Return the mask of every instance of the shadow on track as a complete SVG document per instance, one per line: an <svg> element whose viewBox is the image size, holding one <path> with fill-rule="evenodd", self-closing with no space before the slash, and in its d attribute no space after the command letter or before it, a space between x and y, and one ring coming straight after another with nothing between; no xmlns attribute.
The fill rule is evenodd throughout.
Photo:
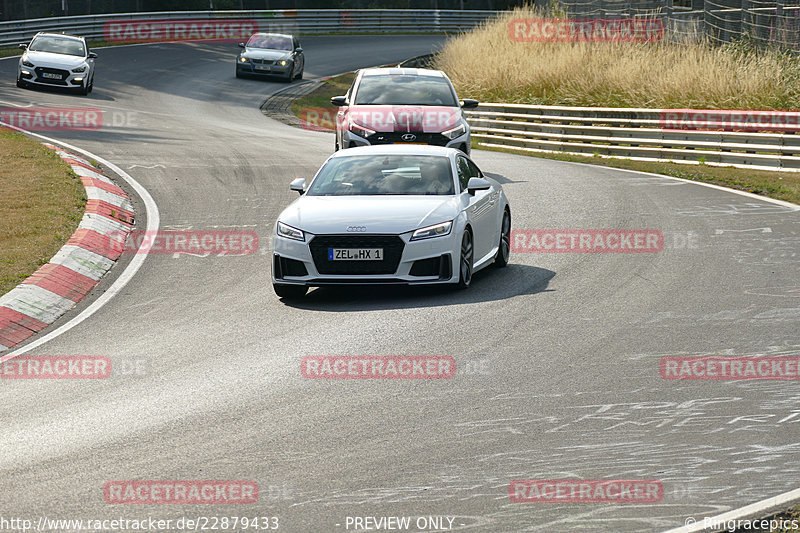
<svg viewBox="0 0 800 533"><path fill-rule="evenodd" d="M451 285L409 286L404 285L332 286L320 287L310 291L302 300L282 300L284 304L300 309L337 312L417 308L467 304L502 300L518 296L549 292L547 286L556 273L550 270L526 265L510 264L502 270L491 267L475 274L470 287L465 290L459 290Z"/></svg>

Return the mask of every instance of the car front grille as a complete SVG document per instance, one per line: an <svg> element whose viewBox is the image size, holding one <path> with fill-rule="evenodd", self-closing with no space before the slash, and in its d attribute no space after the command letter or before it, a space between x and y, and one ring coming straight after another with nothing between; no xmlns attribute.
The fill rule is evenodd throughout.
<svg viewBox="0 0 800 533"><path fill-rule="evenodd" d="M55 85L66 86L67 84L67 79L70 73L66 70L43 67L36 67L34 70L37 76L35 81L39 83L43 83ZM62 79L54 79L42 76L44 73L59 75Z"/></svg>
<svg viewBox="0 0 800 533"><path fill-rule="evenodd" d="M446 146L450 139L439 133L405 132L381 132L371 135L368 140L372 145L383 144L393 144L416 143L420 143L439 146ZM414 139L402 139L409 133L415 137Z"/></svg>
<svg viewBox="0 0 800 533"><path fill-rule="evenodd" d="M313 237L309 244L310 249L316 268L320 274L362 275L395 274L405 246L404 242L399 236L383 235L322 235ZM328 259L328 252L329 248L383 248L384 259L380 261L333 261Z"/></svg>
<svg viewBox="0 0 800 533"><path fill-rule="evenodd" d="M252 63L257 64L270 65L274 64L274 60L259 59L255 58L257 59L251 59Z"/></svg>

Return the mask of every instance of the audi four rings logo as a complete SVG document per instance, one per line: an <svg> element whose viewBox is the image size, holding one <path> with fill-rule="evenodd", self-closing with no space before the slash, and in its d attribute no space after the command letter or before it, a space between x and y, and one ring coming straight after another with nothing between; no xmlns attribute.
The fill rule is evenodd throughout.
<svg viewBox="0 0 800 533"><path fill-rule="evenodd" d="M347 232L366 232L367 229L366 226L348 226L346 229Z"/></svg>
<svg viewBox="0 0 800 533"><path fill-rule="evenodd" d="M402 135L401 139L404 141L410 142L415 140L416 139L416 135L408 133L403 135Z"/></svg>

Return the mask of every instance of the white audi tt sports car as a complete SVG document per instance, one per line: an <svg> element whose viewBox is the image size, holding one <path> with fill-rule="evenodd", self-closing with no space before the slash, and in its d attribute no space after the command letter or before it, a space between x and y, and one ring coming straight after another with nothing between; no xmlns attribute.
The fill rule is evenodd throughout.
<svg viewBox="0 0 800 533"><path fill-rule="evenodd" d="M499 183L485 176L462 151L452 148L418 145L379 145L354 148L337 152L325 162L309 185L301 178L292 182L289 187L302 195L281 213L275 225L272 277L276 294L283 298L301 298L310 286L353 284L456 284L462 288L469 287L473 273L489 265L505 266L509 261L511 222L510 207Z"/></svg>

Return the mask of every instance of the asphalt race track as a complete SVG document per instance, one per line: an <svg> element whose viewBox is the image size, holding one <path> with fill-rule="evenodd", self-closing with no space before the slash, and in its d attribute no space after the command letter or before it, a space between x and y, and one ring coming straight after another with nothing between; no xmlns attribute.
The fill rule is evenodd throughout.
<svg viewBox="0 0 800 533"><path fill-rule="evenodd" d="M162 230L209 229L257 231L260 252L242 256L151 255L129 284L97 314L33 352L39 355L108 355L119 372L104 380L4 380L0 385L0 516L65 519L279 516L280 531L353 531L352 517L454 517L451 530L496 532L541 531L659 531L796 488L800 483L800 383L796 381L666 381L658 374L661 357L688 355L798 355L800 349L800 211L744 195L661 177L491 152L473 152L477 164L502 182L511 203L514 229L554 228L657 229L665 235L663 251L643 254L514 253L509 268L480 272L469 290L377 288L318 289L294 305L279 301L270 285L270 236L277 213L297 196L287 188L292 179L311 176L333 149L333 135L289 127L262 116L258 105L285 83L234 78L235 44L161 44L99 50L95 92L88 97L15 88L16 59L0 60L0 105L97 107L112 121L98 131L44 133L90 151L125 169L151 193L159 208ZM104 502L103 485L113 480L252 480L260 485L259 503L248 505L112 505ZM450 355L458 364L454 378L430 380L310 380L300 376L300 358L309 355ZM507 490L512 479L660 479L665 493L660 504L511 503ZM325 76L426 53L441 42L441 37L306 37L306 78Z"/></svg>

